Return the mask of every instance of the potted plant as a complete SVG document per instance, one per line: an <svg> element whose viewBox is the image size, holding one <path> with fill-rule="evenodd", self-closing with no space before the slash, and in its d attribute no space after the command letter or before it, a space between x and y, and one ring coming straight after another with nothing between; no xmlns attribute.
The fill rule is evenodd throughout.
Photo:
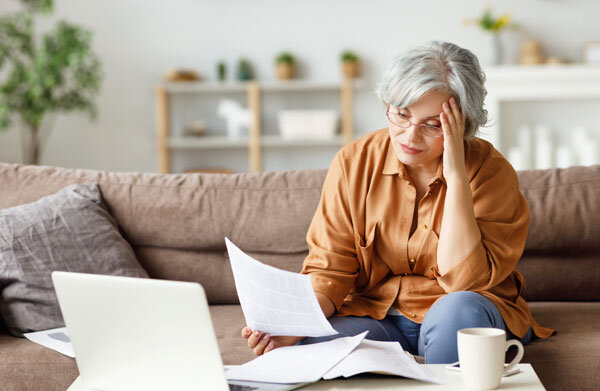
<svg viewBox="0 0 600 391"><path fill-rule="evenodd" d="M349 78L349 79L358 77L360 72L359 61L358 57L354 51L346 50L341 53L342 72L345 78Z"/></svg>
<svg viewBox="0 0 600 391"><path fill-rule="evenodd" d="M248 60L247 60L243 58L238 61L237 68L237 79L240 81L248 81L253 79L252 70L251 66Z"/></svg>
<svg viewBox="0 0 600 391"><path fill-rule="evenodd" d="M279 54L276 58L276 72L278 80L287 80L292 79L295 75L295 62L294 58L289 52L284 52Z"/></svg>
<svg viewBox="0 0 600 391"><path fill-rule="evenodd" d="M51 128L49 118L59 113L82 111L94 119L96 112L94 97L99 91L102 76L99 59L91 48L92 33L81 27L61 20L47 33L41 37L36 36L34 26L36 14L49 14L53 7L53 0L21 0L22 10L0 17L0 131L5 129L16 119L23 133L23 161L28 164L38 164L45 140Z"/></svg>
<svg viewBox="0 0 600 391"><path fill-rule="evenodd" d="M217 64L217 77L220 82L224 82L226 80L226 76L227 70L226 63L223 61L219 61Z"/></svg>
<svg viewBox="0 0 600 391"><path fill-rule="evenodd" d="M499 36L501 32L508 28L517 28L517 25L511 22L511 18L509 14L504 14L500 16L496 17L492 14L491 8L486 8L480 18L470 19L465 19L462 23L466 25L473 24L478 26L482 31L486 33L487 38L491 41L488 45L490 46L488 55L480 56L483 63L490 65L502 64L503 50Z"/></svg>

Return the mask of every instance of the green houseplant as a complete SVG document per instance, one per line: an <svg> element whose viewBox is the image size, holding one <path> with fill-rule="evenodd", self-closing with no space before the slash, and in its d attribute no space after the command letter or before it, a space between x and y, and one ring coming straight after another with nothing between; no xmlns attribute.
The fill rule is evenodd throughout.
<svg viewBox="0 0 600 391"><path fill-rule="evenodd" d="M359 59L356 53L350 50L346 50L341 53L340 57L342 65L342 72L345 78L355 78L359 76L360 69L359 66Z"/></svg>
<svg viewBox="0 0 600 391"><path fill-rule="evenodd" d="M292 79L295 75L295 60L292 54L288 52L282 52L277 56L275 60L276 64L276 68L277 78L280 80L287 80Z"/></svg>
<svg viewBox="0 0 600 391"><path fill-rule="evenodd" d="M253 79L252 68L249 62L249 61L244 58L242 58L238 61L237 68L237 79L240 81L248 81Z"/></svg>
<svg viewBox="0 0 600 391"><path fill-rule="evenodd" d="M43 146L43 132L47 136L51 129L48 118L59 113L82 111L95 119L96 111L93 99L99 90L102 78L100 61L91 48L92 33L81 27L62 20L57 22L51 30L42 36L37 36L34 27L35 18L40 14L49 14L53 7L53 0L20 0L22 6L20 11L0 17L0 130L6 130L13 121L17 122L23 136L23 146L24 162L30 164L38 164Z"/></svg>

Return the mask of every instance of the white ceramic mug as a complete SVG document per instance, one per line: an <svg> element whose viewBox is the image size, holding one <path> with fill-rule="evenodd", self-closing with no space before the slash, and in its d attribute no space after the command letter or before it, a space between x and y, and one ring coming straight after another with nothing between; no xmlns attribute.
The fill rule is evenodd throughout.
<svg viewBox="0 0 600 391"><path fill-rule="evenodd" d="M459 330L457 333L458 355L463 378L466 388L470 390L492 390L498 388L503 374L512 369L521 361L524 353L524 348L520 341L516 340L506 340L506 333L504 330L495 328L469 328ZM517 346L518 350L517 355L508 366L504 367L505 354L508 348L513 345Z"/></svg>

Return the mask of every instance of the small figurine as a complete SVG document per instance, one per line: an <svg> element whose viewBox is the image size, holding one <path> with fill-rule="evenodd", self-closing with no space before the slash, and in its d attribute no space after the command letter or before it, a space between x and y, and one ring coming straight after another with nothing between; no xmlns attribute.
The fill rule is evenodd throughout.
<svg viewBox="0 0 600 391"><path fill-rule="evenodd" d="M531 39L524 42L522 46L519 59L519 63L522 65L532 65L543 64L545 61L545 56L539 42Z"/></svg>
<svg viewBox="0 0 600 391"><path fill-rule="evenodd" d="M219 117L224 117L227 123L227 131L229 139L239 139L241 134L241 129L250 125L252 118L252 114L251 110L244 108L236 101L229 99L223 99L218 103L217 113Z"/></svg>

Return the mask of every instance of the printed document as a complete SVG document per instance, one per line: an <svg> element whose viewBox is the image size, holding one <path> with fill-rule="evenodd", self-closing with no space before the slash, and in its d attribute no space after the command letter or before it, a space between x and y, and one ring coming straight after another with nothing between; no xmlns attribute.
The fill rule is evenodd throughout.
<svg viewBox="0 0 600 391"><path fill-rule="evenodd" d="M324 375L323 378L327 380L339 377L350 377L360 373L371 372L393 375L416 379L429 382L442 383L437 377L423 366L419 364L402 349L401 345L397 342L393 342L375 341L364 339L357 348Z"/></svg>
<svg viewBox="0 0 600 391"><path fill-rule="evenodd" d="M225 238L227 248L234 276L235 284L247 326L254 330L259 330L272 336L296 336L317 337L337 334L323 313L312 287L310 276L281 270L262 263L249 256L232 243L229 239Z"/></svg>
<svg viewBox="0 0 600 391"><path fill-rule="evenodd" d="M29 340L68 356L74 358L75 356L74 352L66 327L59 328L36 332L26 333L23 335Z"/></svg>
<svg viewBox="0 0 600 391"><path fill-rule="evenodd" d="M366 331L362 334L352 337L344 337L325 342L305 345L282 347L273 350L245 364L234 367L225 373L228 380L238 380L277 383L290 383L315 382L321 379L325 373L352 352L363 340L368 332Z"/></svg>
<svg viewBox="0 0 600 391"><path fill-rule="evenodd" d="M419 364L402 349L399 343L365 340L368 330L361 334L353 337L344 337L325 342L310 344L277 348L242 365L232 367L226 373L226 377L230 380L251 381L273 383L294 383L315 382L321 379L329 380L339 377L349 377L361 373L372 372L405 377L430 382L442 384L443 382L425 367Z"/></svg>

